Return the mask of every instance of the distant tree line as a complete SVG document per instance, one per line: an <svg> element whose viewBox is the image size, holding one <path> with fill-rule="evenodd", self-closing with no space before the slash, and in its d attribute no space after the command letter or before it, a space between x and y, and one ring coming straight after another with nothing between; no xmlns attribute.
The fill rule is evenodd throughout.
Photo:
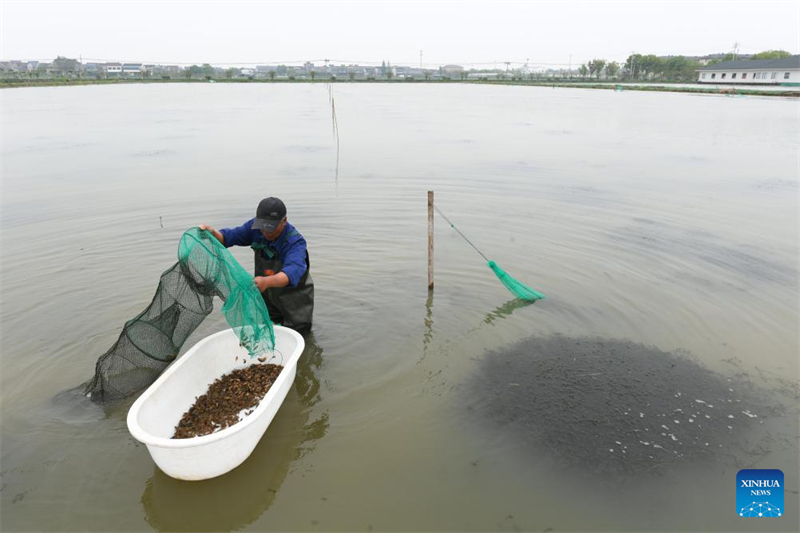
<svg viewBox="0 0 800 533"><path fill-rule="evenodd" d="M792 58L792 53L782 50L768 50L749 56L738 56L733 53L700 59L681 56L660 57L655 55L632 54L622 64L601 58L594 59L578 67L577 72L580 78L628 81L669 81L680 82L695 81L700 67L718 62L739 59L746 60ZM257 75L252 69L230 68L217 68L207 63L166 72L144 68L135 75L143 79L158 76L165 79L176 77L198 80L268 77L273 80L278 76L294 80L293 70L285 65L278 65L265 72L260 67ZM49 64L27 64L27 70L19 69L20 62L7 62L0 66L0 75L5 79L44 78L82 78L91 76L100 79L107 77L105 70L95 65L90 71L77 60L59 56ZM522 70L494 70L473 75L475 71L465 70L448 73L441 67L438 73L429 69L415 75L426 79L456 79L467 80L471 78L522 81L526 79L533 81L543 78L553 78L574 77L574 71L564 69L559 71L533 72ZM395 71L390 62L384 60L374 74L362 74L369 81L379 76L390 80L396 77ZM310 68L307 73L312 80L323 78L335 80L337 76L328 74ZM356 71L349 69L341 75L346 75L349 80L356 80ZM16 63L17 67L11 68L9 63Z"/></svg>
<svg viewBox="0 0 800 533"><path fill-rule="evenodd" d="M214 77L216 73L215 68L209 64L206 63L201 66L193 65L184 69L184 75L187 79L194 78L206 78L210 79Z"/></svg>

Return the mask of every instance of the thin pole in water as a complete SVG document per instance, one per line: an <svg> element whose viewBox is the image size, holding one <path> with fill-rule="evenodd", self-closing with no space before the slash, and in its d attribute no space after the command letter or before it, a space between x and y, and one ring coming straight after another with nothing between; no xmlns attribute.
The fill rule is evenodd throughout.
<svg viewBox="0 0 800 533"><path fill-rule="evenodd" d="M434 191L428 191L428 290L432 291L434 286L433 273L433 261L434 239L434 235L433 231L434 227Z"/></svg>

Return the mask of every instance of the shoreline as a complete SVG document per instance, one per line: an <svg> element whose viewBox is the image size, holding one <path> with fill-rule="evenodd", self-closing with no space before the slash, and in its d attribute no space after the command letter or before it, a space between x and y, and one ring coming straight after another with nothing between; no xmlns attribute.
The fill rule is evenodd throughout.
<svg viewBox="0 0 800 533"><path fill-rule="evenodd" d="M262 84L296 84L300 83L319 84L456 84L479 85L496 85L613 90L624 91L676 92L680 93L713 94L733 96L761 96L799 98L800 94L800 87L782 91L760 89L756 86L727 86L723 88L716 86L707 88L697 87L672 87L659 84L625 85L621 83L636 83L634 82L622 82L618 83L608 82L554 81L550 82L517 80L418 80L414 79L388 80L339 80L321 79L317 80L223 79L204 80L196 79L129 79L95 80L81 79L75 80L52 79L48 80L24 80L14 81L4 80L0 81L0 89L86 85L168 84L184 83L189 84L205 83Z"/></svg>

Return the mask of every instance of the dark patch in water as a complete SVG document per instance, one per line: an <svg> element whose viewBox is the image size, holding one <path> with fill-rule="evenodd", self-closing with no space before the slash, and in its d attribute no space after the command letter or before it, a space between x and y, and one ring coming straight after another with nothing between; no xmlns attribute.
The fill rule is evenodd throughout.
<svg viewBox="0 0 800 533"><path fill-rule="evenodd" d="M685 353L668 353L633 342L584 337L578 338L552 336L528 338L507 349L490 353L482 359L478 370L466 389L469 393L468 409L477 422L492 425L492 431L506 431L523 442L536 456L585 473L606 475L661 474L672 466L703 461L736 462L735 452L761 450L761 446L747 441L750 430L760 427L770 418L783 415L783 407L743 375L726 378L703 367Z"/></svg>
<svg viewBox="0 0 800 533"><path fill-rule="evenodd" d="M634 217L632 220L635 222L642 224L653 225L661 225L661 223L657 221L651 219L638 217Z"/></svg>

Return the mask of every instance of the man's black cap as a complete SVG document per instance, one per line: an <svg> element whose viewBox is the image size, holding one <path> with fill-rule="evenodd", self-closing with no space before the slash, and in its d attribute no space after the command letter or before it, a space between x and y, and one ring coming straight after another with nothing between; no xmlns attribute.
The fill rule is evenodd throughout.
<svg viewBox="0 0 800 533"><path fill-rule="evenodd" d="M286 208L284 203L278 198L270 197L262 200L258 206L255 219L252 225L252 229L259 230L264 230L268 232L273 232L275 230L286 215Z"/></svg>

